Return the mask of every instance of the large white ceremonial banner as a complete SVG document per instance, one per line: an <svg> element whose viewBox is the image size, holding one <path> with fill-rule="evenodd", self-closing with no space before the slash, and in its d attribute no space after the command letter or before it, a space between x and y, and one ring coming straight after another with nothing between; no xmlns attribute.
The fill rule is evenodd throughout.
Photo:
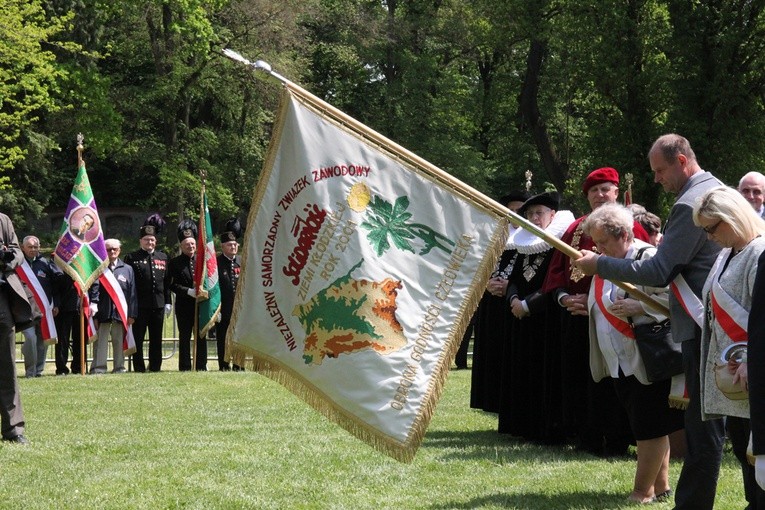
<svg viewBox="0 0 765 510"><path fill-rule="evenodd" d="M227 342L227 356L240 366L246 364L281 383L332 420L385 453L403 461L411 461L419 447L443 387L453 357L507 236L507 221L502 212L449 186L402 153L369 138L326 112L318 113L313 103L285 88L269 153L253 199L244 244L243 267Z"/></svg>

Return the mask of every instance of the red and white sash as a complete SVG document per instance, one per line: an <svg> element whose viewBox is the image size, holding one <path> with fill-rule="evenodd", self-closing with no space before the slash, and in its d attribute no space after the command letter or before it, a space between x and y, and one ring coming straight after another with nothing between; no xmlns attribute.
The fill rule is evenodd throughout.
<svg viewBox="0 0 765 510"><path fill-rule="evenodd" d="M112 271L107 267L99 277L99 281L102 289L106 290L115 306L121 320L124 332L123 339L123 351L125 355L133 354L136 350L136 346L134 336L132 330L132 325L128 325L128 309L127 302L122 289Z"/></svg>
<svg viewBox="0 0 765 510"><path fill-rule="evenodd" d="M27 286L30 290L37 305L42 314L42 318L40 324L42 336L45 344L53 344L57 343L57 333L53 315L53 307L33 270L25 258L21 264L15 267L15 271L19 277Z"/></svg>
<svg viewBox="0 0 765 510"><path fill-rule="evenodd" d="M676 278L670 284L670 288L673 294L687 313L700 328L703 323L704 309L703 304L701 300L692 290L681 274L678 274Z"/></svg>
<svg viewBox="0 0 765 510"><path fill-rule="evenodd" d="M716 264L713 270L713 276L710 294L711 302L716 321L720 326L728 337L734 342L746 342L748 337L747 334L747 325L749 316L749 312L731 297L722 287L719 282L719 278L724 264ZM719 257L718 260L727 259L727 253L726 256Z"/></svg>
<svg viewBox="0 0 765 510"><path fill-rule="evenodd" d="M610 296L611 290L611 286L605 287L603 278L596 275L594 277L595 295L594 295L596 303L600 311L609 324L626 337L635 339L635 334L633 329L627 321L611 313L608 305L613 304Z"/></svg>

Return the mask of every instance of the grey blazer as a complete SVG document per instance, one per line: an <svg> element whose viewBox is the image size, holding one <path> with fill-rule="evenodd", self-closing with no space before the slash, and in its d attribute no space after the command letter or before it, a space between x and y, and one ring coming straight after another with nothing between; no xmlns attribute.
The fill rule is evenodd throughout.
<svg viewBox="0 0 765 510"><path fill-rule="evenodd" d="M720 249L719 245L708 239L706 234L701 228L694 225L692 218L692 212L697 199L709 189L723 184L710 173L703 171L692 176L680 191L664 228L664 234L655 256L649 259L636 261L601 256L598 260L598 274L606 279L624 281L639 285L662 287L668 285L678 274L682 274L696 296L700 297L704 283ZM676 343L698 338L696 324L671 292L670 297L670 314L673 337Z"/></svg>
<svg viewBox="0 0 765 510"><path fill-rule="evenodd" d="M35 319L39 319L40 313L35 305L34 309L30 304L30 292L24 285L21 280L15 272L15 268L23 262L23 253L20 248L11 220L7 215L0 213L0 244L13 252L14 256L13 260L7 263L0 262L0 268L3 274L3 278L8 285L9 299L12 313L17 331L25 329L31 325Z"/></svg>

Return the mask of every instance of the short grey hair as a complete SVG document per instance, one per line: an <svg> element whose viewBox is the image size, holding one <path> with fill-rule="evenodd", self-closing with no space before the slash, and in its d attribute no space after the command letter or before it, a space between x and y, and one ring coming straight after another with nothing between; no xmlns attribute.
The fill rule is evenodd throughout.
<svg viewBox="0 0 765 510"><path fill-rule="evenodd" d="M765 175L759 172L755 171L750 171L741 177L738 183L738 189L740 190L742 186L743 181L749 178L754 178L760 187L765 187Z"/></svg>
<svg viewBox="0 0 765 510"><path fill-rule="evenodd" d="M105 246L112 246L117 248L121 248L121 241L115 238L109 238L104 241Z"/></svg>
<svg viewBox="0 0 765 510"><path fill-rule="evenodd" d="M620 238L626 231L629 240L634 239L633 229L635 220L631 212L625 207L617 203L608 203L600 206L587 216L583 222L582 227L584 232L588 235L596 228L603 230L615 238Z"/></svg>

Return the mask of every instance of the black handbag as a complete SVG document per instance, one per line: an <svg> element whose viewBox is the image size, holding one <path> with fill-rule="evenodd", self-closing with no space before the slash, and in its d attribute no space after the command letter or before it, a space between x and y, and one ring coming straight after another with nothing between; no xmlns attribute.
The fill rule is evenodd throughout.
<svg viewBox="0 0 765 510"><path fill-rule="evenodd" d="M635 340L646 370L647 377L650 382L656 382L668 379L675 375L683 373L683 367L681 346L673 341L669 318L659 323L640 324L636 325L628 318L635 334Z"/></svg>
<svg viewBox="0 0 765 510"><path fill-rule="evenodd" d="M683 372L683 364L681 346L673 341L669 319L656 323L641 324L635 325L629 316L628 321L634 332L638 350L645 366L647 377L650 382L656 382L668 379ZM647 247L643 247L636 253L635 260L640 260Z"/></svg>

